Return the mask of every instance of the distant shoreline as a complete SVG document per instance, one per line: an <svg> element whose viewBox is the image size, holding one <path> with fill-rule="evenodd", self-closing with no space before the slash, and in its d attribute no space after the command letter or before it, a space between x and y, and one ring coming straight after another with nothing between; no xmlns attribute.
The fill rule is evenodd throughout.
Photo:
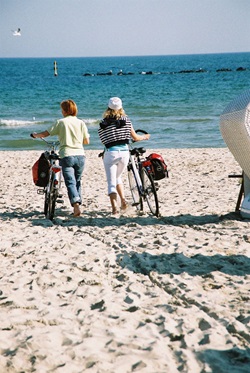
<svg viewBox="0 0 250 373"><path fill-rule="evenodd" d="M186 56L199 56L220 55L230 55L249 54L250 52L250 51L244 51L240 52L223 52L205 53L201 53L179 54L171 54L163 55L165 54L155 55L128 55L108 56L104 56L106 55L100 56L38 56L16 57L0 57L0 59L53 59L76 59L83 58L81 59L102 58L106 58L110 59L115 58L126 58L143 57L147 58L148 57L174 57L179 56L177 57Z"/></svg>

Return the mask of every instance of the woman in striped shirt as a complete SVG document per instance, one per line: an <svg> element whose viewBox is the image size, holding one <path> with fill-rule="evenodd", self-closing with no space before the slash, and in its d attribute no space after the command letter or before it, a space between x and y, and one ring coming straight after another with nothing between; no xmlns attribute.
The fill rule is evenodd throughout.
<svg viewBox="0 0 250 373"><path fill-rule="evenodd" d="M109 101L107 110L105 112L98 131L99 136L101 141L105 147L105 150L103 160L107 179L108 189L108 196L109 194L112 210L112 216L119 217L117 202L117 194L119 195L121 202L121 210L125 210L128 206L125 198L123 185L121 175L126 168L129 160L129 151L128 144L131 137L134 141L148 140L150 136L149 134L141 135L137 135L130 120L123 109L121 99L117 97L112 97Z"/></svg>

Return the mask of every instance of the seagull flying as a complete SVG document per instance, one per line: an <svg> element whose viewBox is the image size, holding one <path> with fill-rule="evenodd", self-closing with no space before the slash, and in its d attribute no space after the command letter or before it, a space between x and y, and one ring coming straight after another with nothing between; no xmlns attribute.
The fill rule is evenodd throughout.
<svg viewBox="0 0 250 373"><path fill-rule="evenodd" d="M15 31L12 30L13 36L21 36L21 29L19 28Z"/></svg>

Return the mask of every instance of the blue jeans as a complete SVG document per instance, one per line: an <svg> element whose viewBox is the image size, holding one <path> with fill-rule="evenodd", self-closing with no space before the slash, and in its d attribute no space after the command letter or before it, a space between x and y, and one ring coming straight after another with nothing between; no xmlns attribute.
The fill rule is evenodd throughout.
<svg viewBox="0 0 250 373"><path fill-rule="evenodd" d="M68 195L72 207L74 203L78 203L80 204L82 203L81 192L81 177L84 169L85 163L85 156L81 155L77 155L79 156L70 156L60 159L60 165L62 166L62 170L65 183L66 187L67 187Z"/></svg>

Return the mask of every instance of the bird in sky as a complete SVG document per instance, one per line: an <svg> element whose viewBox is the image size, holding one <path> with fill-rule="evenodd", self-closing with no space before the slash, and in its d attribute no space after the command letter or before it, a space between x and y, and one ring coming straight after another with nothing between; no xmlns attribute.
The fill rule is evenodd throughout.
<svg viewBox="0 0 250 373"><path fill-rule="evenodd" d="M18 29L14 31L12 29L13 36L21 36L21 30L19 27Z"/></svg>

